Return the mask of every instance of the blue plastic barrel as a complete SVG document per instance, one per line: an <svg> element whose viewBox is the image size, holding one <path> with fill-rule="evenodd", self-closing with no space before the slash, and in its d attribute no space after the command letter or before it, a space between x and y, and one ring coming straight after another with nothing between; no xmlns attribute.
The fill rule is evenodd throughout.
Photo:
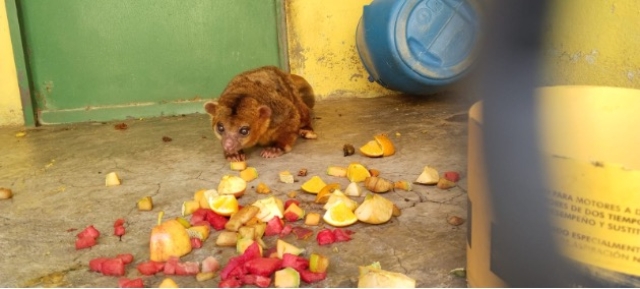
<svg viewBox="0 0 640 289"><path fill-rule="evenodd" d="M460 79L470 68L474 59L474 53L479 37L479 8L475 0L375 0L369 5L364 6L363 15L358 24L356 42L359 55L366 69L370 75L369 80L374 81L390 89L412 94L426 94L435 92Z"/></svg>

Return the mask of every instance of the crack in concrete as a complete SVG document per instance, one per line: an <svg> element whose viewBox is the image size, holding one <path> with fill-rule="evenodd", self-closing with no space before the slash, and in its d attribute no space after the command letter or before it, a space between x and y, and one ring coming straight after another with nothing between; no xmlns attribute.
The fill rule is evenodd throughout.
<svg viewBox="0 0 640 289"><path fill-rule="evenodd" d="M396 253L396 252L395 248L391 247L392 254L397 260L397 262L400 266L404 272L402 273L406 274L410 271L403 265L401 260L402 260Z"/></svg>

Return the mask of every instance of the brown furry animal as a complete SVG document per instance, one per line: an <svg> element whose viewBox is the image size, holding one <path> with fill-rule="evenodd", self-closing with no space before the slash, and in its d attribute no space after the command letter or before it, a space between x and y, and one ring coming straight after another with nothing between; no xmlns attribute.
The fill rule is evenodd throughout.
<svg viewBox="0 0 640 289"><path fill-rule="evenodd" d="M305 79L297 75L286 73L273 66L266 66L239 74L231 80L216 102L211 101L204 104L204 109L211 115L211 124L215 134L221 141L225 157L230 161L239 161L247 159L243 150L257 145L268 146L260 153L263 158L274 158L290 151L299 135L310 140L317 137L311 126L311 110L314 106L315 100L312 88Z"/></svg>

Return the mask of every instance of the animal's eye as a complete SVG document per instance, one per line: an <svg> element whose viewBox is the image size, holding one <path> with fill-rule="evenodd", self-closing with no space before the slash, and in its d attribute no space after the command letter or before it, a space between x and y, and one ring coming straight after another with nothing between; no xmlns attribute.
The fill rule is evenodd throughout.
<svg viewBox="0 0 640 289"><path fill-rule="evenodd" d="M246 126L244 126L240 128L239 132L240 134L245 136L249 134L250 128Z"/></svg>
<svg viewBox="0 0 640 289"><path fill-rule="evenodd" d="M219 133L223 133L225 130L225 129L222 123L220 122L219 122L216 124L216 128Z"/></svg>

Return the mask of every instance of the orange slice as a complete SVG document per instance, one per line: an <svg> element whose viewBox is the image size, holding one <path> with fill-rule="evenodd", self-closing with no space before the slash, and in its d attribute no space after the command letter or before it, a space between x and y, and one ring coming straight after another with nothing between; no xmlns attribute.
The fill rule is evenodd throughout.
<svg viewBox="0 0 640 289"><path fill-rule="evenodd" d="M378 143L382 150L382 155L385 156L390 156L394 154L395 152L395 148L393 144L386 134L378 134L374 136L375 141Z"/></svg>
<svg viewBox="0 0 640 289"><path fill-rule="evenodd" d="M223 216L229 216L239 211L239 205L237 200L235 196L231 194L227 195L220 195L213 197L209 199L209 205L211 209L216 213Z"/></svg>
<svg viewBox="0 0 640 289"><path fill-rule="evenodd" d="M371 175L368 169L361 164L357 163L351 163L347 168L347 173L346 177L348 178L350 182L363 182L366 178L371 176Z"/></svg>
<svg viewBox="0 0 640 289"><path fill-rule="evenodd" d="M357 217L351 209L347 207L346 203L340 202L335 205L331 207L327 210L323 216L323 220L327 223L333 226L338 227L343 227L351 225L358 221Z"/></svg>
<svg viewBox="0 0 640 289"><path fill-rule="evenodd" d="M314 194L318 194L320 190L326 186L325 182L319 177L317 176L313 176L313 177L304 183L301 187L302 190L309 193Z"/></svg>
<svg viewBox="0 0 640 289"><path fill-rule="evenodd" d="M371 140L361 147L359 149L362 154L369 157L382 157L384 153L382 148L379 143L375 140Z"/></svg>
<svg viewBox="0 0 640 289"><path fill-rule="evenodd" d="M327 185L320 190L316 196L315 201L315 203L326 203L329 198L329 197L335 190L339 190L340 188L340 184L336 183L332 183Z"/></svg>

